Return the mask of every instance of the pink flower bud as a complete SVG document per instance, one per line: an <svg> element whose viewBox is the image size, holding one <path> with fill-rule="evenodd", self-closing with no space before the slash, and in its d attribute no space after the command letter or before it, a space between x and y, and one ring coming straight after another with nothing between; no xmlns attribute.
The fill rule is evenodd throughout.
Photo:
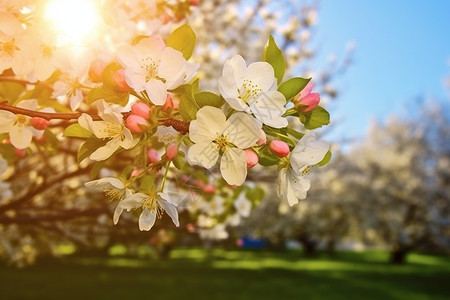
<svg viewBox="0 0 450 300"><path fill-rule="evenodd" d="M141 116L135 115L131 114L133 115L129 115L126 120L126 127L131 131L137 133L141 133L145 131L148 125L147 121L143 118Z"/></svg>
<svg viewBox="0 0 450 300"><path fill-rule="evenodd" d="M131 111L133 115L136 115L141 117L147 120L149 119L151 111L151 108L146 104L142 102L135 102L131 107Z"/></svg>
<svg viewBox="0 0 450 300"><path fill-rule="evenodd" d="M168 160L171 160L177 156L178 152L178 148L176 144L171 144L167 147L166 152L166 156Z"/></svg>
<svg viewBox="0 0 450 300"><path fill-rule="evenodd" d="M200 179L196 179L198 180L195 180L194 184L196 184L194 185L200 188L203 188L205 184Z"/></svg>
<svg viewBox="0 0 450 300"><path fill-rule="evenodd" d="M39 117L32 117L30 120L30 125L36 129L39 130L43 130L47 128L49 126L50 122L50 121L44 119Z"/></svg>
<svg viewBox="0 0 450 300"><path fill-rule="evenodd" d="M194 6L198 6L200 1L201 0L191 0L189 1L190 5Z"/></svg>
<svg viewBox="0 0 450 300"><path fill-rule="evenodd" d="M315 109L318 105L320 101L320 94L318 93L310 93L310 94L300 100L296 105L297 109L303 112L309 112Z"/></svg>
<svg viewBox="0 0 450 300"><path fill-rule="evenodd" d="M166 100L163 106L162 105L162 110L166 112L170 111L174 108L174 104L173 99L170 94L167 94Z"/></svg>
<svg viewBox="0 0 450 300"><path fill-rule="evenodd" d="M204 188L202 189L204 193L210 194L214 194L216 190L215 186L211 184L208 184L202 187Z"/></svg>
<svg viewBox="0 0 450 300"><path fill-rule="evenodd" d="M298 98L300 99L305 97L310 94L314 86L313 82L311 80L302 91L298 94Z"/></svg>
<svg viewBox="0 0 450 300"><path fill-rule="evenodd" d="M141 174L142 172L142 170L138 169L137 169L133 170L133 172L131 173L131 177L135 177Z"/></svg>
<svg viewBox="0 0 450 300"><path fill-rule="evenodd" d="M279 140L272 140L269 145L269 149L272 153L281 158L287 156L290 152L290 150L288 144L283 141Z"/></svg>
<svg viewBox="0 0 450 300"><path fill-rule="evenodd" d="M320 101L320 94L318 93L311 93L311 92L313 88L313 83L309 82L305 88L297 95L294 97L293 102L296 108L299 112L310 112L315 109L318 105Z"/></svg>
<svg viewBox="0 0 450 300"><path fill-rule="evenodd" d="M165 13L164 12L161 16L160 14L160 19L161 21L164 25L168 23L172 20L172 18L169 14Z"/></svg>
<svg viewBox="0 0 450 300"><path fill-rule="evenodd" d="M112 76L115 84L118 91L123 92L127 92L131 89L130 88L127 83L125 77L125 71L124 69L120 69L115 72L114 72Z"/></svg>
<svg viewBox="0 0 450 300"><path fill-rule="evenodd" d="M260 136L256 143L259 146L266 144L267 140L265 132L261 129L260 130Z"/></svg>
<svg viewBox="0 0 450 300"><path fill-rule="evenodd" d="M160 159L158 152L154 149L149 149L147 152L148 159L149 163L155 163L159 161Z"/></svg>
<svg viewBox="0 0 450 300"><path fill-rule="evenodd" d="M21 149L15 148L14 150L14 154L17 156L15 157L22 158L26 155L26 153L25 149Z"/></svg>
<svg viewBox="0 0 450 300"><path fill-rule="evenodd" d="M247 168L249 169L255 166L258 162L259 161L258 156L255 151L249 148L244 150L246 155L247 164Z"/></svg>
<svg viewBox="0 0 450 300"><path fill-rule="evenodd" d="M90 80L93 82L101 82L102 80L102 74L106 66L106 63L98 58L91 63L88 73L89 79Z"/></svg>

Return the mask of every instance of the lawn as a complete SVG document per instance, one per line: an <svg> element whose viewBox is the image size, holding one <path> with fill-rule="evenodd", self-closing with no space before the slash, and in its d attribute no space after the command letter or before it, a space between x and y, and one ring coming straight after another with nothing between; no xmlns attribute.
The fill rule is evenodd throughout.
<svg viewBox="0 0 450 300"><path fill-rule="evenodd" d="M67 257L57 260L42 260L35 265L25 269L16 269L0 266L0 299L137 299L143 297L150 299L375 299L434 299L450 299L450 258L420 254L409 255L408 265L396 266L386 264L387 254L382 252L342 252L332 259L324 255L311 259L304 258L297 252L275 252L227 251L222 249L204 250L194 249L192 250L174 250L171 260L161 261L121 257L100 258L96 257Z"/></svg>

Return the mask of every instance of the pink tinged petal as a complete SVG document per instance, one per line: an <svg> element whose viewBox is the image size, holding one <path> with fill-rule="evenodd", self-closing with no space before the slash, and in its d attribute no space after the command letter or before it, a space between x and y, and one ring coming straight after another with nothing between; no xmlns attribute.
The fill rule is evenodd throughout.
<svg viewBox="0 0 450 300"><path fill-rule="evenodd" d="M8 111L0 110L0 133L2 133L9 132L15 121L16 117L16 115Z"/></svg>
<svg viewBox="0 0 450 300"><path fill-rule="evenodd" d="M258 156L256 152L250 148L244 150L246 155L247 168L249 169L253 167L257 164L259 160Z"/></svg>
<svg viewBox="0 0 450 300"><path fill-rule="evenodd" d="M136 53L144 57L159 58L161 54L161 53L166 47L165 43L164 42L161 38L155 37L148 37L150 38L145 38L140 40L138 44L135 47Z"/></svg>
<svg viewBox="0 0 450 300"><path fill-rule="evenodd" d="M145 119L147 120L150 116L151 111L150 107L146 104L142 102L136 102L131 106L131 110L132 114L140 116Z"/></svg>
<svg viewBox="0 0 450 300"><path fill-rule="evenodd" d="M87 182L85 184L86 187L96 188L105 190L113 188L120 189L124 188L124 185L122 181L114 177L107 177Z"/></svg>
<svg viewBox="0 0 450 300"><path fill-rule="evenodd" d="M151 211L145 208L144 208L139 218L139 229L142 231L149 231L153 226L155 222L156 218L156 211Z"/></svg>
<svg viewBox="0 0 450 300"><path fill-rule="evenodd" d="M99 148L94 152L90 155L90 159L94 160L95 161L102 161L107 159L112 156L114 152L118 149L121 143L121 142L120 138L116 137L118 138L114 138L109 141L108 141L106 145Z"/></svg>
<svg viewBox="0 0 450 300"><path fill-rule="evenodd" d="M147 83L145 89L149 97L151 102L156 105L160 106L164 104L166 100L167 90L165 83L160 80L153 78L151 78Z"/></svg>
<svg viewBox="0 0 450 300"><path fill-rule="evenodd" d="M214 143L210 142L204 142L202 143L198 143L191 146L188 151L187 160L190 165L198 165L203 167L209 169L215 165L219 157L219 150Z"/></svg>
<svg viewBox="0 0 450 300"><path fill-rule="evenodd" d="M242 149L248 148L254 145L258 140L260 136L260 126L255 122L253 117L245 113L241 112L237 112L230 116L225 125L225 129L223 133L229 141L239 148Z"/></svg>
<svg viewBox="0 0 450 300"><path fill-rule="evenodd" d="M220 164L220 169L222 176L229 185L235 185L239 186L243 184L246 178L247 174L247 167L246 156L244 150L239 149L235 148L231 148L224 151Z"/></svg>
<svg viewBox="0 0 450 300"><path fill-rule="evenodd" d="M148 125L147 121L143 118L140 116L131 114L131 115L128 116L126 120L126 125L129 130L135 133L142 133L147 129Z"/></svg>
<svg viewBox="0 0 450 300"><path fill-rule="evenodd" d="M175 206L172 204L164 200L160 200L159 202L162 206L163 208L171 218L174 224L178 227L179 227L178 212Z"/></svg>
<svg viewBox="0 0 450 300"><path fill-rule="evenodd" d="M209 142L219 137L223 132L225 128L226 124L226 118L223 112L218 108L213 107L209 106L205 106L198 111L196 115L197 119L190 123L189 132L189 136L191 140L195 143L204 142Z"/></svg>
<svg viewBox="0 0 450 300"><path fill-rule="evenodd" d="M0 32L8 36L14 37L18 33L23 31L23 28L21 24L13 14L5 11L0 11Z"/></svg>
<svg viewBox="0 0 450 300"><path fill-rule="evenodd" d="M314 86L313 82L311 80L302 91L298 94L298 98L301 99L305 97L310 94Z"/></svg>
<svg viewBox="0 0 450 300"><path fill-rule="evenodd" d="M32 141L33 133L30 127L26 126L12 126L9 133L10 137L11 144L16 148L20 149L24 149L28 147Z"/></svg>
<svg viewBox="0 0 450 300"><path fill-rule="evenodd" d="M114 210L113 221L113 222L115 226L118 222L121 215L123 211L123 208L120 202L116 207L115 212Z"/></svg>
<svg viewBox="0 0 450 300"><path fill-rule="evenodd" d="M318 105L320 101L320 94L318 93L310 93L299 101L297 105L300 105L300 107L301 111L305 112L309 112L315 109ZM304 106L303 109L301 106Z"/></svg>

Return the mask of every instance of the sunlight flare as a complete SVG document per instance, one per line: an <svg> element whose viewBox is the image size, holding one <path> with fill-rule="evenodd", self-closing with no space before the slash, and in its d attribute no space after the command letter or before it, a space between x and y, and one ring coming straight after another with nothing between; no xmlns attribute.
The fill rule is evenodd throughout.
<svg viewBox="0 0 450 300"><path fill-rule="evenodd" d="M45 18L51 21L59 33L58 42L60 45L69 44L73 44L77 45L81 44L86 37L93 32L99 21L99 16L96 5L93 0L52 0L47 5L45 14Z"/></svg>

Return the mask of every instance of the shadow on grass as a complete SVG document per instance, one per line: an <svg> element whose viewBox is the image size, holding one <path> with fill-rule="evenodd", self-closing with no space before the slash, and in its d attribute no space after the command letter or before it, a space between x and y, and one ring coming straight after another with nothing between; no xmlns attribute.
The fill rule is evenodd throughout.
<svg viewBox="0 0 450 300"><path fill-rule="evenodd" d="M429 260L430 264L426 265L415 264L404 266L390 266L377 260L370 262L370 255L365 259L357 254L339 254L336 260L331 260L324 257L313 259L304 259L294 252L281 253L215 250L210 251L198 250L181 250L173 252L173 259L165 261L157 261L118 257L109 258L89 257L75 257L58 260L49 259L23 270L0 267L0 299L134 299L138 297L153 299L337 299L446 299L449 294L450 271L448 267L435 265L432 257L418 255L416 259ZM448 266L449 258L441 258Z"/></svg>

